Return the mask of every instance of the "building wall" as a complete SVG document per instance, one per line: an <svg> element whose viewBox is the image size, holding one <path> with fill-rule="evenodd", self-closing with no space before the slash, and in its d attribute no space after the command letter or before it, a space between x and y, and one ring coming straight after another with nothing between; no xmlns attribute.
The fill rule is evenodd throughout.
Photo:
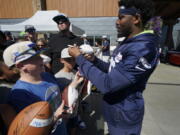
<svg viewBox="0 0 180 135"><path fill-rule="evenodd" d="M33 15L32 0L0 0L0 18L27 18L32 16Z"/></svg>
<svg viewBox="0 0 180 135"><path fill-rule="evenodd" d="M28 18L32 16L37 10L58 10L66 14L70 17L100 17L109 16L107 17L113 16L117 16L118 4L118 0L0 0L0 18Z"/></svg>
<svg viewBox="0 0 180 135"><path fill-rule="evenodd" d="M71 17L91 17L108 16L116 16L117 14L118 4L118 0L46 0L47 8L47 10L51 10L56 9L67 14Z"/></svg>

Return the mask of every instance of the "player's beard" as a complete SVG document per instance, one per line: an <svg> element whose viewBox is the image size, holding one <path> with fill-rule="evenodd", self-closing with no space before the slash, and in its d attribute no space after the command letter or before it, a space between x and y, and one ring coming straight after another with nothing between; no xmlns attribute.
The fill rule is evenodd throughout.
<svg viewBox="0 0 180 135"><path fill-rule="evenodd" d="M118 36L118 38L123 37L129 37L129 35L133 32L132 28L132 24L128 22L125 23L116 25Z"/></svg>

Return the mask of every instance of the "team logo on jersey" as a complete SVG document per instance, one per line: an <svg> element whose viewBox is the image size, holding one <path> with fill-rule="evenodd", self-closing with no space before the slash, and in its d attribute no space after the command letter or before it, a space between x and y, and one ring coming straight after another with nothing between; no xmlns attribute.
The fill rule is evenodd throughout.
<svg viewBox="0 0 180 135"><path fill-rule="evenodd" d="M109 71L110 73L111 69L115 67L115 60L114 62L113 57L111 57L110 62Z"/></svg>
<svg viewBox="0 0 180 135"><path fill-rule="evenodd" d="M135 68L142 71L146 71L147 69L151 69L152 68L151 64L149 64L147 60L143 57L142 56L139 60L138 66L137 64Z"/></svg>
<svg viewBox="0 0 180 135"><path fill-rule="evenodd" d="M122 59L122 54L119 52L114 58L112 57L110 61L109 72L113 69L111 68L114 68L117 62L118 64Z"/></svg>
<svg viewBox="0 0 180 135"><path fill-rule="evenodd" d="M119 63L122 59L122 54L119 52L115 57L115 59L114 59L116 63Z"/></svg>
<svg viewBox="0 0 180 135"><path fill-rule="evenodd" d="M151 64L149 64L147 60L143 57L141 59L140 57L140 61L139 59L140 63L142 63L143 66L147 69L151 69Z"/></svg>

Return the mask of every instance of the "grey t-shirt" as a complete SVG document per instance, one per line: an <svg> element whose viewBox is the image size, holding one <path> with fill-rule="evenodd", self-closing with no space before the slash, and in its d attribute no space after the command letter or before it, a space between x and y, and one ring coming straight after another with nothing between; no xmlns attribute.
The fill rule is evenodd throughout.
<svg viewBox="0 0 180 135"><path fill-rule="evenodd" d="M75 76L75 71L69 72L60 71L56 73L55 76L58 82L64 85L64 86L68 86L74 78Z"/></svg>

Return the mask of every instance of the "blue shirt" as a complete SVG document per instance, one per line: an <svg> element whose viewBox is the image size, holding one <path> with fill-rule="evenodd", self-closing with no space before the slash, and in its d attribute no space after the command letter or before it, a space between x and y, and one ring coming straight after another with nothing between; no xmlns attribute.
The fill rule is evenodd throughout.
<svg viewBox="0 0 180 135"><path fill-rule="evenodd" d="M110 45L109 41L106 40L102 42L102 46L105 47L106 47L106 49L102 51L102 55L105 56L110 56Z"/></svg>
<svg viewBox="0 0 180 135"><path fill-rule="evenodd" d="M60 96L60 91L59 86L51 75L47 73L43 73L42 76L43 80L42 82L38 84L34 84L19 80L16 83L13 87L9 98L9 103L13 105L13 106L17 112L21 111L23 108L29 105L38 101L48 101L51 105L54 111L55 111L60 104L61 101Z"/></svg>
<svg viewBox="0 0 180 135"><path fill-rule="evenodd" d="M13 87L8 100L9 100L8 102L13 106L16 112L19 112L27 106L36 102L41 101L45 101L49 102L51 106L54 113L61 103L60 89L63 90L63 86L57 83L53 75L44 72L41 75L43 79L43 81L42 82L38 84L34 84L19 80L16 83ZM52 134L53 135L59 134L66 135L67 135L66 130L66 128L63 122L61 123L56 123L54 131Z"/></svg>

